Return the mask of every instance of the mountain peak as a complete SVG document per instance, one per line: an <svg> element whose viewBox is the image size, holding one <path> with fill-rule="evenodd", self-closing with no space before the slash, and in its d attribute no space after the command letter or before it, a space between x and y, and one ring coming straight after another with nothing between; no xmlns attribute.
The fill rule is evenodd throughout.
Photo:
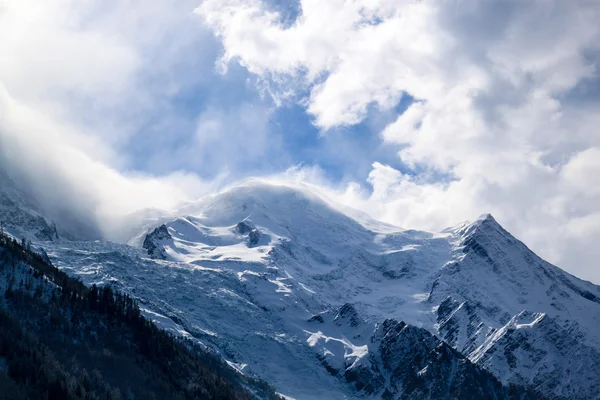
<svg viewBox="0 0 600 400"><path fill-rule="evenodd" d="M481 215L480 215L477 221L483 222L488 221L492 222L496 222L495 218L493 217L491 213L485 213Z"/></svg>
<svg viewBox="0 0 600 400"><path fill-rule="evenodd" d="M231 186L216 194L211 194L185 206L175 213L179 215L190 215L198 217L206 226L229 226L249 218L258 226L267 227L282 235L286 235L297 228L341 226L351 227L352 232L365 231L380 233L399 232L403 229L374 219L362 211L338 203L320 188L299 182L291 181L250 178Z"/></svg>
<svg viewBox="0 0 600 400"><path fill-rule="evenodd" d="M470 224L472 228L479 230L484 229L501 228L500 224L497 221L491 213L486 213L481 215L474 221Z"/></svg>
<svg viewBox="0 0 600 400"><path fill-rule="evenodd" d="M508 234L504 229L490 213L486 213L481 215L476 219L472 221L466 221L454 227L448 228L443 231L444 232L450 233L459 238L463 244L474 236L478 236L497 233L502 233L502 237Z"/></svg>

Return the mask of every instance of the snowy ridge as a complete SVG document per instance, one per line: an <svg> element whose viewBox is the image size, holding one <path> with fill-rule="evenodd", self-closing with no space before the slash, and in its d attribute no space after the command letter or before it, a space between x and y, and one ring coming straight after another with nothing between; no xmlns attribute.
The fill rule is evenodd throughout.
<svg viewBox="0 0 600 400"><path fill-rule="evenodd" d="M433 233L406 230L375 222L362 214L339 207L308 189L253 180L185 206L175 218L156 218L157 223L144 229L143 249L106 242L80 242L58 241L47 245L52 261L89 283L113 284L138 297L147 312L156 313L156 322L213 348L242 370L268 379L281 392L296 399L378 397L389 391L389 398L398 398L418 387L423 398L438 389L435 383L475 376L473 361L495 374L502 382L532 385L549 397L594 398L598 388L588 378L600 372L600 363L594 355L585 359L586 372L563 379L564 374L577 368L565 359L576 354L564 352L559 344L574 340L582 352L600 349L600 288L572 276L540 259L487 215L474 222ZM415 371L395 372L398 365L391 361L405 353L397 349L387 362L383 356L388 347L376 333L382 326L393 327L394 335L418 331L428 345L423 348L423 360L449 360L444 368L425 362ZM517 350L514 332L534 332L521 335L521 348L542 348L547 354ZM415 381L427 378L423 385L404 387L407 379ZM360 377L379 383L368 391ZM521 311L545 317L527 319ZM557 329L543 328L548 319ZM552 377L555 385L543 385ZM453 375L457 367L462 375Z"/></svg>

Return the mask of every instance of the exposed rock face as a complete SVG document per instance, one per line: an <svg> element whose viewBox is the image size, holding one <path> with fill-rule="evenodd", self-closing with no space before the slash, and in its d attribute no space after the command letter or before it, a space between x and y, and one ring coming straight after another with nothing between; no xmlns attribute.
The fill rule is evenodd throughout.
<svg viewBox="0 0 600 400"><path fill-rule="evenodd" d="M250 232L255 228L247 222L245 221L240 221L236 226L236 231L240 234L244 235L249 233Z"/></svg>
<svg viewBox="0 0 600 400"><path fill-rule="evenodd" d="M347 381L353 384L356 389L366 394L381 393L382 398L395 399L535 399L535 394L522 388L513 387L512 391L505 387L490 373L474 364L461 354L425 330L391 319L378 324L370 340L368 357L346 369L344 375Z"/></svg>
<svg viewBox="0 0 600 400"><path fill-rule="evenodd" d="M364 320L355 305L347 303L338 308L316 315L308 319L310 336L309 343L316 352L316 357L330 374L345 381L360 395L367 397L393 399L535 399L536 394L522 386L506 387L492 374L474 363L462 354L424 329L393 319L387 319L375 325Z"/></svg>
<svg viewBox="0 0 600 400"><path fill-rule="evenodd" d="M261 240L262 236L261 232L248 220L245 220L238 223L235 228L236 232L242 235L247 235L247 246L251 248L257 246Z"/></svg>
<svg viewBox="0 0 600 400"><path fill-rule="evenodd" d="M248 234L248 246L251 247L256 246L259 242L261 238L261 234L259 230L255 228L251 230Z"/></svg>
<svg viewBox="0 0 600 400"><path fill-rule="evenodd" d="M528 385L543 393L551 394L557 398L578 399L594 399L600 397L600 381L597 374L597 369L600 364L600 352L583 344L578 337L560 327L552 318L542 313L532 313L524 311L510 320L507 324L492 335L481 346L471 353L470 359L493 372L503 381ZM587 382L584 386L568 381L574 377L580 382Z"/></svg>
<svg viewBox="0 0 600 400"><path fill-rule="evenodd" d="M487 335L493 330L485 325L481 320L477 311L477 308L468 301L460 303L452 299L452 297L448 297L437 307L437 321L439 325L438 331L443 340L455 347L464 354L468 354L473 351L484 342Z"/></svg>
<svg viewBox="0 0 600 400"><path fill-rule="evenodd" d="M142 247L147 250L149 256L156 259L166 259L167 255L161 242L172 239L171 235L170 235L166 226L162 224L147 235L143 243Z"/></svg>

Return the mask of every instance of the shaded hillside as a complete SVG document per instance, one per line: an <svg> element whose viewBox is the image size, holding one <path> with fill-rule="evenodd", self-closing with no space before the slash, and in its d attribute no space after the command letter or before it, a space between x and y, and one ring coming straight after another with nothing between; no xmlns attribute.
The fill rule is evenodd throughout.
<svg viewBox="0 0 600 400"><path fill-rule="evenodd" d="M184 342L161 330L142 316L136 302L127 295L115 292L109 286L88 288L51 265L25 243L20 243L0 233L0 388L0 399L227 399L276 398L275 393L266 384L243 376L227 366L221 359L190 342Z"/></svg>

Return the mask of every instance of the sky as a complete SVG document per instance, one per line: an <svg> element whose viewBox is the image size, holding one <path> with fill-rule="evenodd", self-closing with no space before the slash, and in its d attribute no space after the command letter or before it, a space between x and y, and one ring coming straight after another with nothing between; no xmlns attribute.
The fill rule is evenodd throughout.
<svg viewBox="0 0 600 400"><path fill-rule="evenodd" d="M438 230L488 213L541 256L584 279L600 283L600 45L600 2L592 0L326 0L151 0L143 2L128 0L0 0L0 165L32 192L58 221L67 214L80 218L113 239L122 227L123 215L147 208L170 209L248 177L257 176L308 182L342 204L363 210L375 218L410 229Z"/></svg>

